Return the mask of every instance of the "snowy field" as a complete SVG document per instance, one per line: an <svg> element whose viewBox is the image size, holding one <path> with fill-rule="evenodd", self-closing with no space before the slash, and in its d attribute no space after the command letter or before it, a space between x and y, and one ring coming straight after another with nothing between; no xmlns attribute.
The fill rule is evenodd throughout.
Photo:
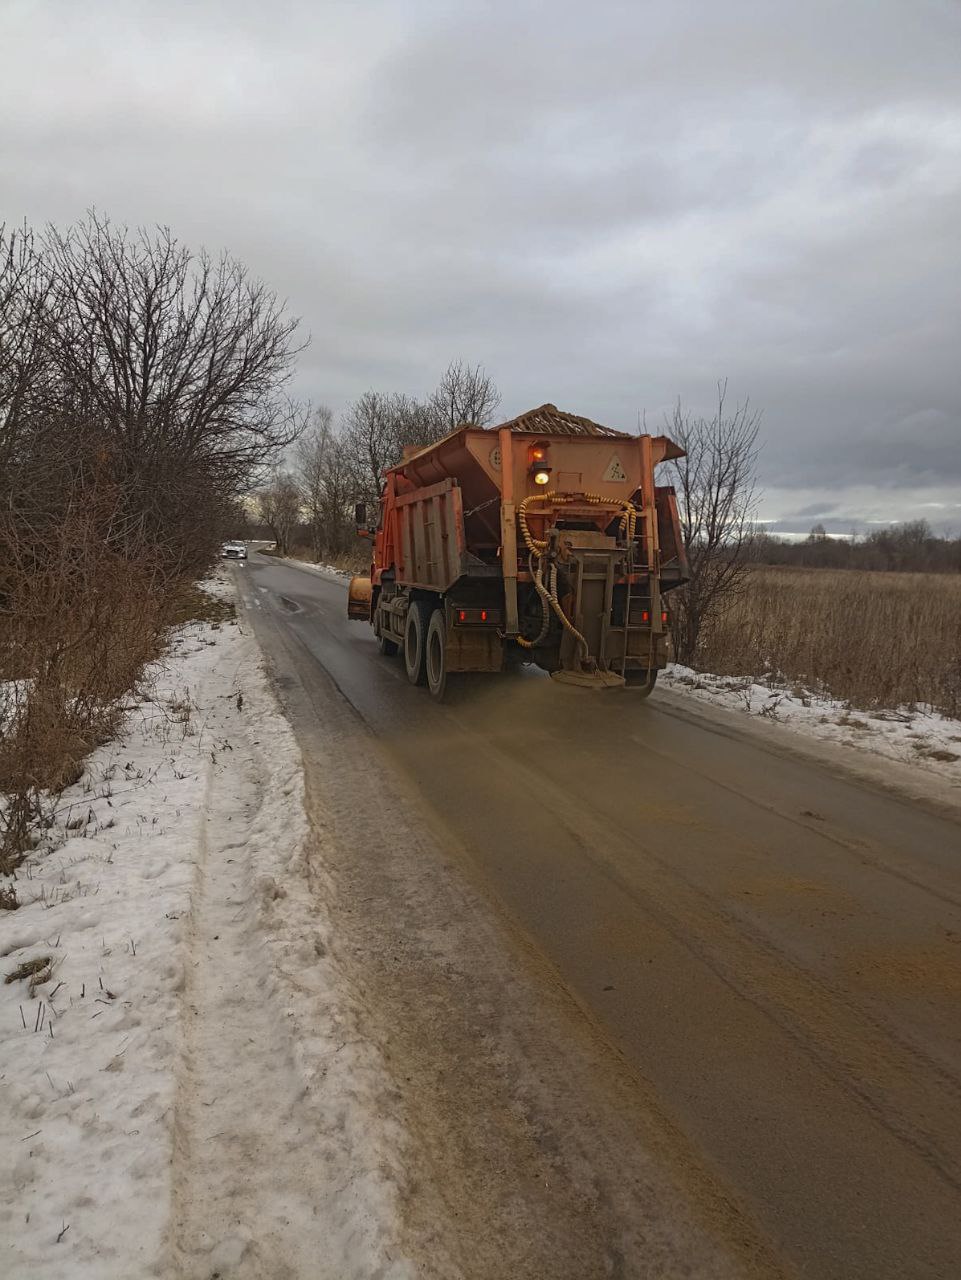
<svg viewBox="0 0 961 1280"><path fill-rule="evenodd" d="M188 625L177 632L166 660L151 673L148 698L129 709L122 738L90 756L83 779L61 797L54 829L16 877L20 909L0 916L0 1091L0 1274L8 1280L105 1280L289 1274L331 1277L406 1275L393 1257L392 1148L371 1120L370 1100L384 1088L379 1064L357 1035L323 910L323 869L311 863L299 751L266 683L256 642L237 623ZM223 596L233 590L223 572L210 589Z"/></svg>
<svg viewBox="0 0 961 1280"><path fill-rule="evenodd" d="M911 765L961 785L961 721L916 708L868 711L852 710L843 702L800 689L749 677L717 676L673 663L659 676L658 688L667 688L716 707L751 715L811 739L834 742L864 753Z"/></svg>

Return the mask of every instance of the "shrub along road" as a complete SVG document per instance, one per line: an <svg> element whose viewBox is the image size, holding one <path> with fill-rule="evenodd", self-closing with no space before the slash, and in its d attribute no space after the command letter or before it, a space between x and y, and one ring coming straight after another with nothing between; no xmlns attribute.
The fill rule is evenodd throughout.
<svg viewBox="0 0 961 1280"><path fill-rule="evenodd" d="M308 806L323 836L333 889L332 921L365 1002L363 1033L378 1043L395 1079L394 1114L408 1135L410 1184L402 1195L410 1255L432 1259L437 1274L478 1276L802 1274L807 1277L939 1277L961 1273L961 832L956 809L848 774L836 747L803 755L776 725L761 730L670 693L641 703L626 692L589 694L523 675L480 682L443 707L406 683L400 662L380 656L367 628L346 622L343 584L293 566L253 561L237 573L247 611L272 665L306 760Z"/></svg>

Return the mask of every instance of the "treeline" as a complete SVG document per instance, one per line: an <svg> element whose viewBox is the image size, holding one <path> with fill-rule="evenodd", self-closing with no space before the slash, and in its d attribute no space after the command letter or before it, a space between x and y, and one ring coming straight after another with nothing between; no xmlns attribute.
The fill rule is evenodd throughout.
<svg viewBox="0 0 961 1280"><path fill-rule="evenodd" d="M400 461L406 448L431 444L465 422L485 427L493 422L501 397L483 368L455 361L448 367L435 391L421 401L404 394L368 391L349 406L338 423L328 407L317 408L288 465L276 471L256 495L256 516L269 531L282 555L292 549L302 537L317 560L333 559L357 547L354 513L356 503L365 502L371 515L376 509L385 470Z"/></svg>
<svg viewBox="0 0 961 1280"><path fill-rule="evenodd" d="M0 870L9 870L22 850L41 792L67 783L84 753L111 730L120 701L155 650L181 586L205 568L257 475L302 432L308 413L284 394L298 350L297 322L271 292L231 258L190 252L165 230L131 232L94 215L66 231L0 230L0 693L0 793Z"/></svg>
<svg viewBox="0 0 961 1280"><path fill-rule="evenodd" d="M804 541L790 542L762 532L755 533L750 544L751 559L756 563L799 567L931 573L961 573L961 538L936 537L926 520L919 520L875 530L864 536L832 539L821 526L815 526Z"/></svg>

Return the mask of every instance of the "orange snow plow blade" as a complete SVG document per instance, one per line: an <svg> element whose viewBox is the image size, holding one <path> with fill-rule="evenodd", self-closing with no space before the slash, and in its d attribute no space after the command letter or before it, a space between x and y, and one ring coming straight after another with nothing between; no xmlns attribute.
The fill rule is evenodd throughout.
<svg viewBox="0 0 961 1280"><path fill-rule="evenodd" d="M372 584L370 576L353 576L350 581L348 593L348 619L361 620L370 620L370 608L372 593Z"/></svg>

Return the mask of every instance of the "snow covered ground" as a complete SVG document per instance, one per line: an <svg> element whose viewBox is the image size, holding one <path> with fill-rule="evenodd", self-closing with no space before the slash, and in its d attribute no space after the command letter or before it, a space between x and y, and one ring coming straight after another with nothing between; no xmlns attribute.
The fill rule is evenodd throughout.
<svg viewBox="0 0 961 1280"><path fill-rule="evenodd" d="M406 1275L394 1249L393 1144L373 1122L370 1102L384 1087L379 1061L353 1030L353 1005L343 983L323 906L323 870L311 863L299 751L266 683L256 642L235 622L184 626L151 676L149 698L130 707L122 737L90 756L82 780L62 795L53 830L16 877L19 910L0 914L0 1048L0 1274L8 1280L134 1280L138 1277L247 1277L268 1273L333 1277ZM233 592L226 572L210 588L220 596Z"/></svg>
<svg viewBox="0 0 961 1280"><path fill-rule="evenodd" d="M910 708L870 711L851 710L845 703L798 688L784 686L756 678L711 675L676 664L669 666L659 678L658 688L665 687L712 705L758 717L810 738L830 741L863 752L917 766L950 781L961 784L961 722L927 711Z"/></svg>
<svg viewBox="0 0 961 1280"><path fill-rule="evenodd" d="M334 581L346 586L353 575L350 571L341 569L329 564L305 561L298 559L287 558L284 562L313 572L329 580Z"/></svg>

